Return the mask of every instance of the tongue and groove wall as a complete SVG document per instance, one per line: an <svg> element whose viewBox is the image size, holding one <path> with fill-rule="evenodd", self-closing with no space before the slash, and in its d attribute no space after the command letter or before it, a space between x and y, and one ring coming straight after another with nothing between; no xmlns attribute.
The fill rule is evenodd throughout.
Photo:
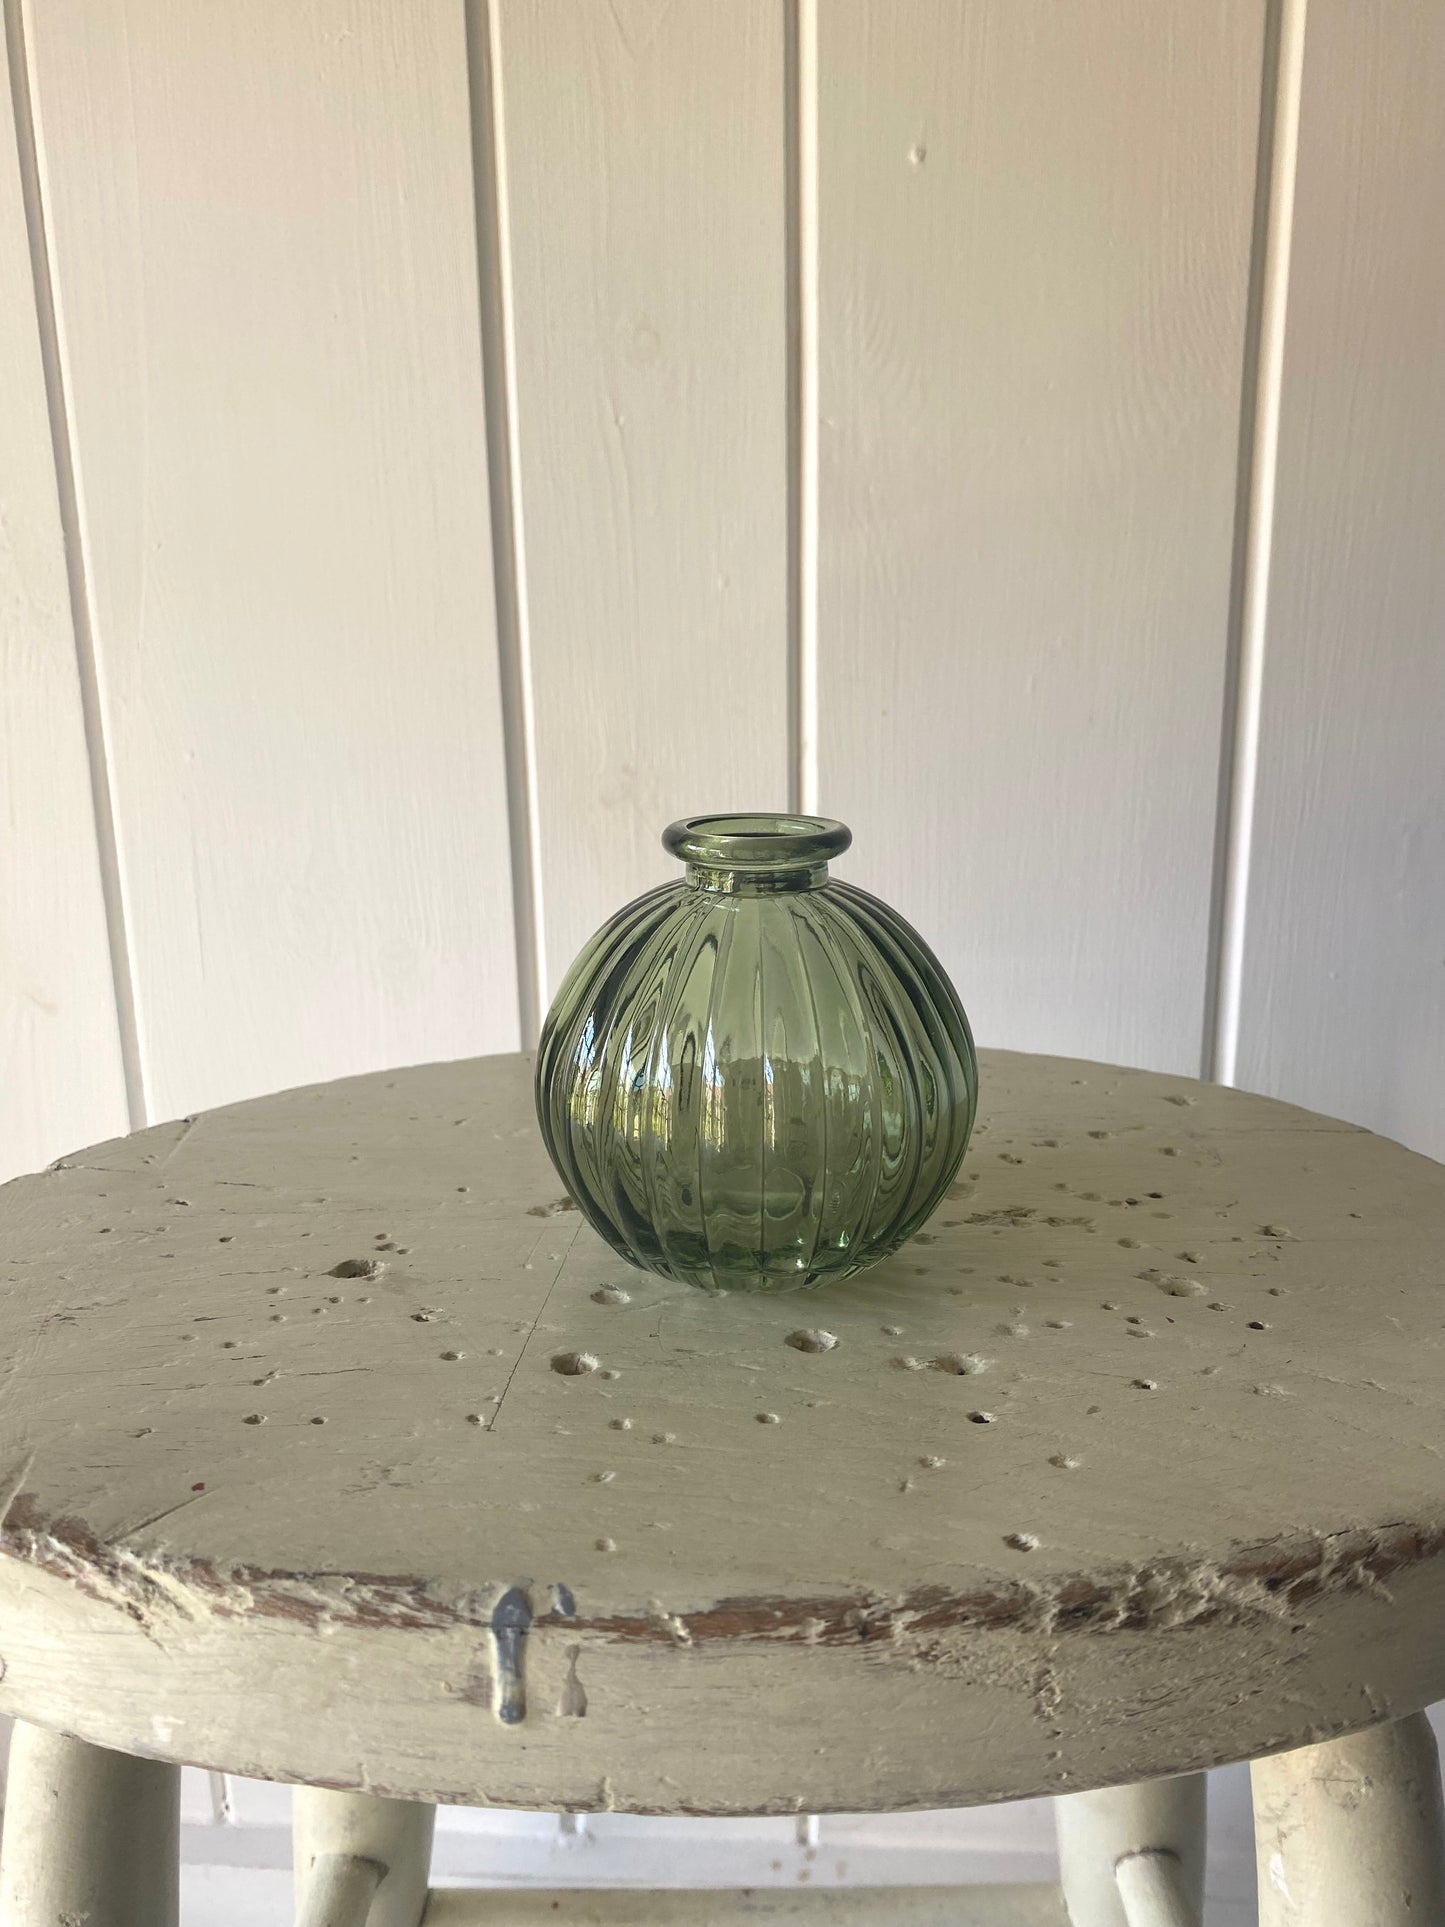
<svg viewBox="0 0 1445 1927"><path fill-rule="evenodd" d="M937 944L986 1041L1230 1075L1445 1151L1445 546L1437 539L1445 417L1443 22L1402 0L1045 3L1041 0L319 0L224 10L181 0L10 0L0 175L5 431L1 472L0 1165L15 1171L117 1129L310 1078L527 1042L568 958L608 908L669 873L656 832L689 809L802 806L845 816L857 832L847 874L893 898Z"/></svg>

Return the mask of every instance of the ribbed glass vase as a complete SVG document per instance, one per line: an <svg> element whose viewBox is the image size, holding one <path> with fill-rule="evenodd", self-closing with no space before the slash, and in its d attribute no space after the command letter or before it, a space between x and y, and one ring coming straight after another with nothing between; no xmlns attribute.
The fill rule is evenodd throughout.
<svg viewBox="0 0 1445 1927"><path fill-rule="evenodd" d="M975 1116L978 1068L967 1020L954 988L926 944L898 914L865 892L829 879L827 864L852 842L845 825L823 818L739 815L690 818L667 829L662 842L687 865L684 879L652 891L612 916L576 958L545 1021L536 1067L536 1104L546 1146L575 1204L622 1257L647 1270L713 1290L787 1290L846 1276L887 1257L923 1225L956 1175Z"/></svg>

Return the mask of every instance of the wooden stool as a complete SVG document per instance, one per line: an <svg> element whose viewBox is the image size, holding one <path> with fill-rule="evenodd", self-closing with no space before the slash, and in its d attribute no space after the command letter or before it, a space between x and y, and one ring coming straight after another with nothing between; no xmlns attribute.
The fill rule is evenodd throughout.
<svg viewBox="0 0 1445 1927"><path fill-rule="evenodd" d="M1177 1927L1200 1920L1204 1768L1254 1758L1262 1917L1269 1927L1419 1927L1445 1919L1439 1777L1422 1706L1445 1691L1445 1170L1367 1133L1233 1090L1082 1063L985 1052L983 1121L962 1178L928 1229L882 1268L815 1295L714 1298L631 1271L578 1219L539 1147L525 1057L435 1066L285 1093L105 1144L0 1194L4 1350L0 1709L18 1716L0 1891L3 1927L156 1927L175 1918L177 1761L298 1783L297 1793L299 1916L312 1927L415 1927L425 1905L433 1802L712 1815L938 1807L1059 1793L1062 1887L895 1893L892 1919ZM435 1895L427 1921L725 1919L746 1911L741 1897ZM877 1896L795 1894L786 1909L875 1919Z"/></svg>

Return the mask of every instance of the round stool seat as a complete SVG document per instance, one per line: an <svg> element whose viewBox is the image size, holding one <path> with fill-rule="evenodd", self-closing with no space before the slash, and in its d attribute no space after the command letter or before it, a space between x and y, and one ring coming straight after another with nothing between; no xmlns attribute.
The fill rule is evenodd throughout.
<svg viewBox="0 0 1445 1927"><path fill-rule="evenodd" d="M1280 1104L1186 1079L985 1051L980 1128L956 1187L925 1232L880 1268L813 1294L714 1297L631 1270L578 1218L541 1150L522 1055L378 1074L248 1102L96 1148L0 1192L5 1392L0 1401L0 1710L121 1750L256 1775L454 1803L721 1813L956 1805L1129 1781L1299 1745L1420 1708L1445 1686L1445 1169L1370 1134Z"/></svg>

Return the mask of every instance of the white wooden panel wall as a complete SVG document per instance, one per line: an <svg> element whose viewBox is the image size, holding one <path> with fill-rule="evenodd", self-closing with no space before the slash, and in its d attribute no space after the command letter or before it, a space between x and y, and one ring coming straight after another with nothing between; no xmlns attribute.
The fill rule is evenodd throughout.
<svg viewBox="0 0 1445 1927"><path fill-rule="evenodd" d="M680 815L707 809L788 807L789 772L784 17L779 0L620 0L594 5L498 0L496 78L503 102L518 474L517 521L524 547L523 610L533 697L540 968L549 998L581 943L610 911L677 869L659 850L659 830Z"/></svg>
<svg viewBox="0 0 1445 1927"><path fill-rule="evenodd" d="M152 1117L364 1065L512 1046L517 1038L515 956L492 584L466 61L461 11L444 0L274 0L222 9L176 0L45 0L27 19L41 176L118 831L120 886L135 981L141 1078Z"/></svg>
<svg viewBox="0 0 1445 1927"><path fill-rule="evenodd" d="M854 875L898 899L953 965L982 1037L1190 1068L1208 1048L1217 773L1229 761L1237 452L1257 355L1248 328L1260 97L1273 87L1264 0L1204 9L1113 0L1084 12L1019 5L512 0L473 6L330 0L218 13L187 0L13 2L38 132L31 228L48 246L56 451L47 457L24 220L7 229L9 325L19 331L5 482L51 571L42 610L11 625L9 789L52 784L51 833L91 843L79 693L92 696L92 759L115 818L108 948L90 857L67 865L63 907L39 833L12 833L7 983L74 980L8 1027L32 1067L46 1037L83 1039L84 1102L58 1061L6 1081L10 1167L114 1122L115 955L136 1107L157 1115L359 1065L512 1043L604 910L665 872L656 830L683 808L812 801L855 820ZM1439 32L1424 15L1316 2L1309 39L1280 419L1279 482L1238 1010L1239 1074L1445 1147L1440 1080L1422 1068L1440 1044L1439 561L1430 533L1440 401L1435 125L1427 110ZM76 680L53 472L75 472L71 551L83 622Z"/></svg>
<svg viewBox="0 0 1445 1927"><path fill-rule="evenodd" d="M1260 713L1260 753L1241 990L1239 1082L1350 1117L1445 1156L1445 374L1445 10L1398 1L1310 0L1305 45L1289 298L1282 373L1279 464Z"/></svg>
<svg viewBox="0 0 1445 1927"><path fill-rule="evenodd" d="M1111 0L1063 9L1046 0L830 0L818 9L819 383L819 801L859 829L855 874L895 900L935 940L982 1035L996 1042L1197 1071L1203 1034L1263 33L1258 0Z"/></svg>
<svg viewBox="0 0 1445 1927"><path fill-rule="evenodd" d="M41 336L47 318L36 312L22 169L29 176L31 159L23 73L17 76L21 126L13 124L11 87L0 88L0 382L4 399L0 454L0 1176L45 1163L84 1137L95 1139L127 1129L127 1111L108 946L54 451L48 419ZM35 243L44 282L43 235L36 226ZM0 47L8 80L8 49Z"/></svg>

